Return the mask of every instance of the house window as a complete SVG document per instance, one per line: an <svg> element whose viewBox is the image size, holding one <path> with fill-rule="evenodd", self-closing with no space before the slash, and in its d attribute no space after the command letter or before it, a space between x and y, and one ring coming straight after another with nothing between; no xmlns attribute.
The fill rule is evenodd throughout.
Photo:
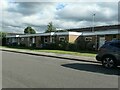
<svg viewBox="0 0 120 90"><path fill-rule="evenodd" d="M22 41L24 41L24 38L21 38Z"/></svg>
<svg viewBox="0 0 120 90"><path fill-rule="evenodd" d="M85 41L92 41L92 37L85 37Z"/></svg>
<svg viewBox="0 0 120 90"><path fill-rule="evenodd" d="M32 43L35 43L35 38L33 36L32 41Z"/></svg>
<svg viewBox="0 0 120 90"><path fill-rule="evenodd" d="M28 43L30 39L28 36L27 40L28 38Z"/></svg>
<svg viewBox="0 0 120 90"><path fill-rule="evenodd" d="M113 35L113 38L116 38L116 35Z"/></svg>
<svg viewBox="0 0 120 90"><path fill-rule="evenodd" d="M16 38L12 38L12 43L16 42Z"/></svg>
<svg viewBox="0 0 120 90"><path fill-rule="evenodd" d="M48 41L47 37L44 38L44 43L47 43Z"/></svg>
<svg viewBox="0 0 120 90"><path fill-rule="evenodd" d="M52 43L55 43L55 37L52 37Z"/></svg>
<svg viewBox="0 0 120 90"><path fill-rule="evenodd" d="M116 34L115 36L114 34L112 40L116 40L117 38Z"/></svg>
<svg viewBox="0 0 120 90"><path fill-rule="evenodd" d="M59 37L59 41L65 41L65 37Z"/></svg>

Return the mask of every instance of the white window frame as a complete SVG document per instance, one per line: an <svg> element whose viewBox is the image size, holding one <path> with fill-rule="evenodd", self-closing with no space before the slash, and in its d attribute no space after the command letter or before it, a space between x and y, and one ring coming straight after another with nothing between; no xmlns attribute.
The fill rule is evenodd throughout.
<svg viewBox="0 0 120 90"><path fill-rule="evenodd" d="M21 41L24 41L24 38L21 38Z"/></svg>
<svg viewBox="0 0 120 90"><path fill-rule="evenodd" d="M60 38L59 36L59 41L65 41L65 37L66 36L61 36ZM63 39L64 39L64 40L60 40Z"/></svg>
<svg viewBox="0 0 120 90"><path fill-rule="evenodd" d="M35 37L32 38L32 43L35 43Z"/></svg>
<svg viewBox="0 0 120 90"><path fill-rule="evenodd" d="M85 41L92 41L92 37L85 37Z"/></svg>
<svg viewBox="0 0 120 90"><path fill-rule="evenodd" d="M30 38L28 37L27 39L29 43Z"/></svg>
<svg viewBox="0 0 120 90"><path fill-rule="evenodd" d="M55 43L55 37L52 37L52 43Z"/></svg>
<svg viewBox="0 0 120 90"><path fill-rule="evenodd" d="M16 42L16 38L12 38L12 43L15 43Z"/></svg>

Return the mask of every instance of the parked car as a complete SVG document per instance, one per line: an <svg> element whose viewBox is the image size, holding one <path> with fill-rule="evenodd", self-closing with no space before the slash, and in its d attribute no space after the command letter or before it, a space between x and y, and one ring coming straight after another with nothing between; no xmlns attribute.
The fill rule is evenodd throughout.
<svg viewBox="0 0 120 90"><path fill-rule="evenodd" d="M96 56L96 60L101 61L103 66L107 68L112 68L117 66L120 65L120 40L115 40L107 42L98 49L98 54Z"/></svg>

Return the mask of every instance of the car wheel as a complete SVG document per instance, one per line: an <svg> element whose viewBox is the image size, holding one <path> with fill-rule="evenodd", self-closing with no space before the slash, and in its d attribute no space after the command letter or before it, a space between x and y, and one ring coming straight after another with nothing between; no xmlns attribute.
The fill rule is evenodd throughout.
<svg viewBox="0 0 120 90"><path fill-rule="evenodd" d="M102 61L102 65L106 68L111 68L116 67L115 59L113 57L107 56L108 57L104 57Z"/></svg>

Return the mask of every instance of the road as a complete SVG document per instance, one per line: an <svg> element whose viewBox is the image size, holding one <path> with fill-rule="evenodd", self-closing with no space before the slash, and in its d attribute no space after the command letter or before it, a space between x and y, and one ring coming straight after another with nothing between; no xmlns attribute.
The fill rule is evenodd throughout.
<svg viewBox="0 0 120 90"><path fill-rule="evenodd" d="M104 68L100 65L96 63L91 63L79 61L75 61L63 59L53 58L49 57L37 56L25 54L17 53L2 51L2 87L5 88L118 88L118 72L120 72L120 69L106 69Z"/></svg>

